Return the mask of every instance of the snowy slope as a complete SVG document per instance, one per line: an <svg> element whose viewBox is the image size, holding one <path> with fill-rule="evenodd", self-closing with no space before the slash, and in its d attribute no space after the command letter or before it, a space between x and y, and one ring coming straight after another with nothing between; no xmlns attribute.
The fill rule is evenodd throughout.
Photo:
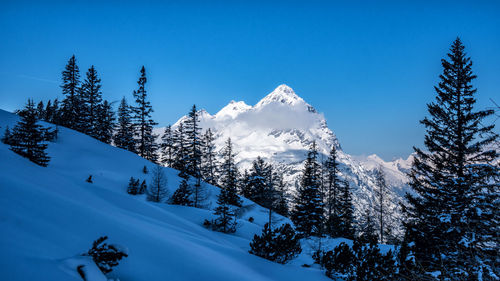
<svg viewBox="0 0 500 281"><path fill-rule="evenodd" d="M355 191L355 203L359 214L371 202L374 185L372 161L382 165L388 174L388 181L396 199L401 197L406 191L406 177L403 170L407 167L408 160L397 160L401 163L387 163L376 156L377 160L356 158L342 151L340 144L335 135L328 127L324 117L286 85L280 85L255 105L251 106L242 101L237 102L232 101L213 116L204 110L200 110L200 124L203 129L211 128L215 131L217 148L221 149L224 145L225 140L230 136L238 154L236 159L241 169L249 168L252 162L258 155L271 162L284 172L285 178L293 192L295 182L299 179L307 150L314 139L317 143L321 161L325 160L332 146L336 146L343 176L351 182ZM173 125L174 128L187 117L185 116ZM164 128L157 128L156 133L161 134ZM394 200L393 207L398 204L398 200Z"/></svg>
<svg viewBox="0 0 500 281"><path fill-rule="evenodd" d="M186 207L147 202L144 197L127 195L126 188L130 176L148 180L150 175L142 174L144 164L151 170L152 164L132 153L101 143L94 139L71 130L61 128L57 142L49 144L48 153L52 160L47 168L40 167L10 151L6 145L0 143L0 256L0 280L81 280L73 267L80 262L85 263L78 254L87 251L93 241L102 235L108 235L110 242L128 246L129 254L110 275L123 281L134 280L328 280L318 268L304 268L299 265L310 261L310 257L302 255L291 264L283 266L248 254L249 243L255 232L259 234L266 219L266 210L245 199L240 221L241 226L235 234L229 235L210 231L201 226L204 219L211 217L211 211ZM18 117L0 109L0 132L4 131L5 126L13 127ZM168 187L171 193L177 188L179 181L176 170L165 168L168 179ZM209 203L213 201L219 189L207 185L210 194ZM84 181L90 174L94 177L92 184ZM256 219L254 223L247 222L250 215Z"/></svg>

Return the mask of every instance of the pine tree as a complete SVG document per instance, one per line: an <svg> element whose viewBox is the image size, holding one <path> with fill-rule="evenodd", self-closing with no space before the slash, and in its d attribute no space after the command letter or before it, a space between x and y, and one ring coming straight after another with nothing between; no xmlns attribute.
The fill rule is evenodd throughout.
<svg viewBox="0 0 500 281"><path fill-rule="evenodd" d="M343 235L338 228L341 222L342 205L340 201L340 195L342 187L342 181L340 177L339 164L337 161L337 156L336 147L332 146L329 157L324 164L324 169L326 174L325 185L325 192L324 192L326 216L325 230L327 234L333 237L342 237Z"/></svg>
<svg viewBox="0 0 500 281"><path fill-rule="evenodd" d="M132 195L136 195L139 194L139 179L134 179L132 176L129 181L129 184L127 188L127 193Z"/></svg>
<svg viewBox="0 0 500 281"><path fill-rule="evenodd" d="M355 231L354 226L354 206L352 200L352 195L350 186L348 181L344 181L342 184L342 188L340 191L339 197L340 209L339 207L340 213L339 218L337 226L338 235L345 238L352 239L354 238Z"/></svg>
<svg viewBox="0 0 500 281"><path fill-rule="evenodd" d="M94 137L99 139L99 133L97 128L100 118L99 114L102 106L101 104L102 100L101 85L101 79L98 77L97 72L93 65L89 69L86 74L86 78L83 82L81 86L81 101L81 112L82 128L83 132L90 136Z"/></svg>
<svg viewBox="0 0 500 281"><path fill-rule="evenodd" d="M361 215L359 222L358 229L357 238L364 243L377 243L379 238L376 225L374 220L373 209L371 206L368 206Z"/></svg>
<svg viewBox="0 0 500 281"><path fill-rule="evenodd" d="M235 233L237 225L236 216L234 208L231 203L231 199L232 195L230 191L225 188L221 188L219 194L217 198L217 206L214 211L214 214L217 216L215 220L213 220L211 224L213 230L219 231L225 233Z"/></svg>
<svg viewBox="0 0 500 281"><path fill-rule="evenodd" d="M262 206L267 208L270 204L269 200L271 196L269 193L274 189L272 178L272 169L271 165L265 162L259 155L256 160L253 161L252 166L249 171L249 176L248 183L245 188L244 192L244 196L258 204L262 205Z"/></svg>
<svg viewBox="0 0 500 281"><path fill-rule="evenodd" d="M410 174L410 185L414 192L406 196L408 203L402 208L408 220L404 223L407 243L418 267L420 272L440 272L440 280L478 279L479 273L484 278L495 279L498 272L498 263L499 187L499 164L493 164L499 155L497 151L487 147L498 139L498 135L493 132L494 125L484 126L481 121L494 113L492 110L474 111L476 89L470 84L476 77L471 70L472 62L466 55L462 42L457 38L452 45L447 59L442 60L443 71L439 84L434 88L437 94L436 100L428 105L429 117L425 117L421 122L426 128L425 151L414 147L416 154Z"/></svg>
<svg viewBox="0 0 500 281"><path fill-rule="evenodd" d="M286 263L300 254L302 250L300 244L300 240L293 229L289 224L285 224L273 230L271 229L270 224L266 223L262 231L262 236L255 235L250 245L250 253L275 262L282 264Z"/></svg>
<svg viewBox="0 0 500 281"><path fill-rule="evenodd" d="M192 191L186 179L182 179L182 180L178 188L174 193L172 196L171 201L172 204L177 205L189 206L193 206L194 204L193 200L191 199L192 193Z"/></svg>
<svg viewBox="0 0 500 281"><path fill-rule="evenodd" d="M242 203L240 199L237 194L237 188L239 173L234 159L235 155L234 155L232 143L230 138L228 138L224 149L222 153L222 164L220 170L220 186L222 190L225 190L225 196L227 199L228 204L240 207Z"/></svg>
<svg viewBox="0 0 500 281"><path fill-rule="evenodd" d="M101 141L105 143L110 144L112 140L115 124L115 119L113 110L110 103L105 100L103 103L99 104L96 110L96 121L93 130L96 138Z"/></svg>
<svg viewBox="0 0 500 281"><path fill-rule="evenodd" d="M134 152L135 150L134 129L131 120L131 112L130 108L127 103L125 97L123 97L117 112L118 116L117 129L116 133L113 138L114 143L117 147L125 149Z"/></svg>
<svg viewBox="0 0 500 281"><path fill-rule="evenodd" d="M187 149L186 138L183 121L182 121L174 132L173 136L175 151L173 164L172 168L179 170L179 176L187 179L188 175L186 169Z"/></svg>
<svg viewBox="0 0 500 281"><path fill-rule="evenodd" d="M47 130L37 123L37 113L32 100L29 100L25 108L20 115L21 119L13 129L10 138L10 149L14 152L28 159L36 164L44 167L47 166L50 159L47 155L45 151L47 147L46 140L47 140L46 135Z"/></svg>
<svg viewBox="0 0 500 281"><path fill-rule="evenodd" d="M322 198L320 190L320 169L317 160L317 152L316 143L313 141L306 159L300 186L299 186L295 200L295 206L291 216L291 218L295 225L298 232L299 232L306 237L319 235L321 231L323 219L323 207Z"/></svg>
<svg viewBox="0 0 500 281"><path fill-rule="evenodd" d="M209 127L202 136L202 152L201 171L203 180L208 183L213 185L217 184L216 178L217 170L217 165L215 149L214 140L214 136L212 131Z"/></svg>
<svg viewBox="0 0 500 281"><path fill-rule="evenodd" d="M155 139L157 136L153 134L153 126L158 124L152 120L151 114L153 110L151 105L147 98L145 87L147 80L144 65L141 69L141 75L138 81L138 88L133 94L137 106L132 107L135 134L137 138L137 145L136 150L138 154L146 159L154 162L157 160Z"/></svg>
<svg viewBox="0 0 500 281"><path fill-rule="evenodd" d="M8 126L6 126L3 137L2 136L1 142L5 144L10 145L12 144L12 134Z"/></svg>
<svg viewBox="0 0 500 281"><path fill-rule="evenodd" d="M161 141L162 139L161 146L160 144L162 154L161 163L169 167L173 167L175 157L175 149L174 136L172 130L171 125L168 125L165 129L163 134L161 137Z"/></svg>
<svg viewBox="0 0 500 281"><path fill-rule="evenodd" d="M62 74L62 79L63 81L61 86L64 97L62 102L61 117L60 121L61 125L65 126L69 128L77 130L82 131L81 109L80 88L80 78L79 69L76 63L76 59L74 54L69 60Z"/></svg>
<svg viewBox="0 0 500 281"><path fill-rule="evenodd" d="M197 110L195 105L194 105L189 113L187 118L184 123L184 127L186 136L187 146L186 169L187 173L195 178L197 187L201 185L201 144L200 133L201 129L199 126L199 119Z"/></svg>
<svg viewBox="0 0 500 281"><path fill-rule="evenodd" d="M273 206L274 211L279 214L285 217L288 217L289 213L288 200L287 192L287 188L283 178L283 174L280 174L276 173L275 178L276 181L275 188L276 197Z"/></svg>
<svg viewBox="0 0 500 281"><path fill-rule="evenodd" d="M388 189L385 178L385 173L380 165L374 172L375 181L374 198L374 211L377 218L377 225L379 236L379 242L383 243L387 242L387 239L391 231L391 222L392 212L390 208L389 201L394 200L391 195Z"/></svg>
<svg viewBox="0 0 500 281"><path fill-rule="evenodd" d="M167 181L167 177L163 170L163 167L156 165L154 166L151 176L151 182L147 190L147 200L155 202L161 202L165 199L168 194L167 187L166 189Z"/></svg>
<svg viewBox="0 0 500 281"><path fill-rule="evenodd" d="M43 101L40 101L38 104L36 109L37 117L38 120L44 120L45 118L45 111Z"/></svg>

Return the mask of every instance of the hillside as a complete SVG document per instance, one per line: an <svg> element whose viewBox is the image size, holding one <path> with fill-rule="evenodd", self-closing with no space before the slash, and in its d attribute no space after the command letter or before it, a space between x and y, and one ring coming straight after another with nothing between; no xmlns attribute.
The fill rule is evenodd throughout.
<svg viewBox="0 0 500 281"><path fill-rule="evenodd" d="M88 250L94 240L103 235L108 235L110 242L128 247L129 255L109 276L125 281L144 280L328 280L318 268L302 268L302 264L312 262L305 242L304 253L290 264L280 265L249 254L249 242L255 233L260 233L267 216L266 210L248 200L244 200L244 211L240 217L240 226L235 234L230 235L214 232L203 227L201 223L213 213L209 210L147 202L144 197L127 195L126 188L130 177L149 180L150 175L143 174L142 170L145 165L151 170L153 164L131 153L100 142L92 138L68 129L61 128L57 141L49 144L48 153L51 158L48 168L40 167L10 151L6 145L0 143L0 234L0 280L81 280L74 267L83 259L78 255ZM0 129L2 133L6 126L13 127L19 117L0 109ZM163 168L167 175L170 194L177 188L179 181L176 170ZM208 208L213 207L218 188L206 185L209 196L206 203ZM89 175L93 175L93 184L85 181ZM256 218L253 223L248 222L249 217Z"/></svg>

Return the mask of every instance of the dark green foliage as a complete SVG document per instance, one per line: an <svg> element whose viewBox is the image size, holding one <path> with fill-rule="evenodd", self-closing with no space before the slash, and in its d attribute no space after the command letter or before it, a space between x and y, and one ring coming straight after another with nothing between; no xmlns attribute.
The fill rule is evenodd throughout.
<svg viewBox="0 0 500 281"><path fill-rule="evenodd" d="M1 140L2 143L9 145L12 143L12 135L10 130L8 126L7 126L4 132L4 134Z"/></svg>
<svg viewBox="0 0 500 281"><path fill-rule="evenodd" d="M137 138L136 146L136 150L139 155L153 162L157 160L157 156L156 152L157 148L155 141L156 135L153 134L153 126L158 124L152 120L151 114L153 110L151 105L147 98L145 87L147 80L144 65L141 69L141 75L138 81L138 89L133 92L136 104L136 106L132 108L132 118L134 126L135 134Z"/></svg>
<svg viewBox="0 0 500 281"><path fill-rule="evenodd" d="M295 198L295 207L292 213L291 218L295 225L298 232L305 237L320 235L322 231L323 215L323 206L320 188L320 168L317 159L316 143L313 142L307 156L300 185L297 191L297 195Z"/></svg>
<svg viewBox="0 0 500 281"><path fill-rule="evenodd" d="M437 100L427 105L429 116L420 121L426 127L425 150L415 148L416 154L410 174L410 185L414 192L406 195L407 203L402 207L407 219L404 224L409 254L414 257L416 266L413 274L419 278L428 278L427 272L440 272L439 280L471 280L478 279L480 273L483 279L496 279L499 273L498 254L500 241L498 233L500 201L499 166L494 161L499 155L497 150L491 148L498 138L493 125L485 125L484 119L493 114L493 110L474 111L476 89L472 85L472 80L476 78L472 71L472 62L466 55L462 42L458 39L452 44L448 59L442 59L443 72L440 76L440 82L435 88Z"/></svg>
<svg viewBox="0 0 500 281"><path fill-rule="evenodd" d="M80 93L80 78L79 69L76 63L76 59L74 54L69 60L62 74L62 79L63 81L61 86L64 97L62 104L60 124L66 126L66 127L80 131L83 131L82 112L81 100Z"/></svg>
<svg viewBox="0 0 500 281"><path fill-rule="evenodd" d="M139 179L134 179L132 176L129 181L129 183L127 189L127 193L132 195L136 195L139 194Z"/></svg>
<svg viewBox="0 0 500 281"><path fill-rule="evenodd" d="M236 220L236 216L234 208L230 202L232 197L231 192L227 189L221 188L218 196L217 203L218 206L215 208L214 213L217 216L215 220L212 220L211 224L212 230L219 231L225 233L234 233L236 230L237 224Z"/></svg>
<svg viewBox="0 0 500 281"><path fill-rule="evenodd" d="M220 182L219 184L222 190L224 190L225 195L227 198L227 203L231 205L240 207L242 203L240 199L237 194L237 189L239 173L234 159L234 154L231 139L228 139L222 153L222 164L220 168Z"/></svg>
<svg viewBox="0 0 500 281"><path fill-rule="evenodd" d="M189 176L186 169L187 157L188 157L186 136L183 122L181 122L176 129L173 134L174 150L174 157L172 165L172 168L179 170L179 176L187 179Z"/></svg>
<svg viewBox="0 0 500 281"><path fill-rule="evenodd" d="M192 206L194 205L194 203L192 199L191 200L192 192L191 188L188 183L186 179L183 179L180 184L178 188L173 194L171 199L171 203L175 205Z"/></svg>
<svg viewBox="0 0 500 281"><path fill-rule="evenodd" d="M117 245L109 244L105 242L108 238L107 236L103 236L93 242L92 248L86 253L83 255L91 256L95 263L104 274L106 274L112 271L112 267L118 266L120 260L125 257L129 257L126 249Z"/></svg>
<svg viewBox="0 0 500 281"><path fill-rule="evenodd" d="M294 230L289 224L285 224L273 230L270 228L268 223L266 223L260 236L255 235L250 245L250 253L275 262L283 264L296 257L302 250L300 245L300 241Z"/></svg>
<svg viewBox="0 0 500 281"><path fill-rule="evenodd" d="M199 126L199 118L197 110L194 104L191 110L188 115L188 118L184 122L184 126L186 138L186 150L187 152L185 160L186 168L186 173L191 176L195 178L199 187L201 179L201 149L202 147L200 135L201 128Z"/></svg>
<svg viewBox="0 0 500 281"><path fill-rule="evenodd" d="M217 185L217 177L216 179L217 171L217 167L216 154L214 142L214 136L211 129L209 127L202 136L202 150L201 169L202 177L204 181L208 183L213 185Z"/></svg>
<svg viewBox="0 0 500 281"><path fill-rule="evenodd" d="M114 122L115 120L114 113L110 104L106 101L98 105L96 111L96 115L97 121L96 119L95 125L93 129L94 137L101 141L105 143L110 144L112 140L115 125Z"/></svg>
<svg viewBox="0 0 500 281"><path fill-rule="evenodd" d="M81 85L80 96L81 115L80 118L82 122L82 132L88 135L99 139L100 135L97 129L99 119L103 117L98 113L102 101L101 84L101 79L98 77L97 72L93 65L89 69L86 74L86 78Z"/></svg>
<svg viewBox="0 0 500 281"><path fill-rule="evenodd" d="M47 134L49 130L42 127L37 121L37 113L34 107L34 104L32 100L28 100L26 107L19 113L21 118L21 119L12 130L12 132L7 140L10 145L10 149L14 152L41 166L47 166L50 159L47 155L45 151L47 147L47 141L48 139Z"/></svg>
<svg viewBox="0 0 500 281"><path fill-rule="evenodd" d="M175 156L175 146L174 137L171 126L172 125L168 125L165 129L163 134L161 137L161 141L162 139L161 146L160 144L162 154L161 163L169 167L173 167Z"/></svg>
<svg viewBox="0 0 500 281"><path fill-rule="evenodd" d="M342 242L331 251L323 252L317 252L314 257L316 262L326 269L326 275L332 279L341 276L346 276L354 271L355 262L356 258L351 248L346 243Z"/></svg>
<svg viewBox="0 0 500 281"><path fill-rule="evenodd" d="M126 101L125 97L123 97L119 106L117 114L118 116L117 128L116 133L113 138L114 143L117 147L125 149L129 151L135 152L134 128L132 123L131 110Z"/></svg>

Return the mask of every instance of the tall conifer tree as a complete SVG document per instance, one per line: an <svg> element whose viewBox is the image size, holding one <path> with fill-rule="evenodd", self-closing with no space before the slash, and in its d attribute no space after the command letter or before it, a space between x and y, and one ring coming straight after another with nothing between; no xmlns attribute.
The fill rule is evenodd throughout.
<svg viewBox="0 0 500 281"><path fill-rule="evenodd" d="M62 74L62 79L63 81L61 86L64 97L62 104L61 125L65 126L69 128L78 130L82 131L81 109L80 90L80 75L78 66L76 63L76 59L74 54L69 60Z"/></svg>
<svg viewBox="0 0 500 281"><path fill-rule="evenodd" d="M117 114L118 116L117 129L116 133L113 138L114 143L117 147L125 149L129 151L135 152L134 128L131 119L131 112L130 108L127 103L125 97L123 97L119 106Z"/></svg>

